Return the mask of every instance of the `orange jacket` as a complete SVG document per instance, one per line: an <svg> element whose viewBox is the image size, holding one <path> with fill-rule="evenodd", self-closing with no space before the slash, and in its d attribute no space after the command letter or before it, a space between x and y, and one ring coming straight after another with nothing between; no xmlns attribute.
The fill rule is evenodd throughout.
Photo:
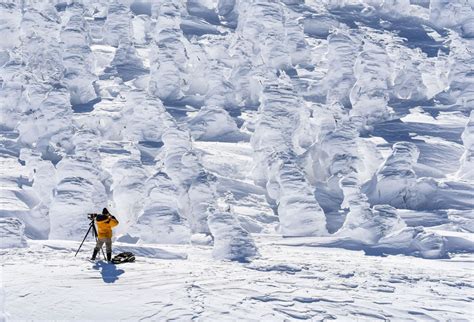
<svg viewBox="0 0 474 322"><path fill-rule="evenodd" d="M112 236L112 228L118 225L118 221L115 217L108 215L108 216L100 214L96 218L97 227L98 233L98 238L111 238Z"/></svg>

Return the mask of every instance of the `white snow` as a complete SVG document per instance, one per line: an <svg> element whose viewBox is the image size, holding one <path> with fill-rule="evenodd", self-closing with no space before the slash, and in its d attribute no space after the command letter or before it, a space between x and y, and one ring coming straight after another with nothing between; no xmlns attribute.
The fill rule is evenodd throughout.
<svg viewBox="0 0 474 322"><path fill-rule="evenodd" d="M16 218L7 217L5 218L0 218L0 231L1 237L0 248L4 249L13 248L23 247L27 247L27 242L25 238L24 233L25 226L22 221Z"/></svg>
<svg viewBox="0 0 474 322"><path fill-rule="evenodd" d="M211 234L214 236L214 241L213 254L214 258L222 260L235 260L243 262L250 260L258 255L256 247L251 236L247 230L242 227L233 213L229 212L222 212L216 211L208 216L208 222Z"/></svg>
<svg viewBox="0 0 474 322"><path fill-rule="evenodd" d="M72 255L79 243L54 241L32 242L30 248L2 250L4 313L8 320L147 320L166 319L189 320L193 319L216 320L312 320L331 319L368 321L401 320L468 320L472 312L472 297L473 261L472 255L458 255L449 260L428 260L407 256L367 256L361 252L330 248L299 246L284 246L280 237L267 235L255 238L261 257L247 264L215 260L212 256L212 247L181 245L159 247L152 257L149 245L127 249L139 254L134 264L110 265L102 261L91 263L85 260L94 245L86 243L76 259ZM180 253L187 254L187 258L169 255Z"/></svg>
<svg viewBox="0 0 474 322"><path fill-rule="evenodd" d="M40 1L0 1L0 236L2 260L1 320L110 319L247 320L321 319L362 320L469 320L472 313L472 263L474 223L474 74L474 5L472 0L307 0L192 0ZM102 262L84 262L93 247L89 238L79 259L70 256L88 229L87 213L99 211L106 206L121 222L114 230L115 252L133 251L138 263L115 267ZM97 297L110 306L110 311L97 310Z"/></svg>

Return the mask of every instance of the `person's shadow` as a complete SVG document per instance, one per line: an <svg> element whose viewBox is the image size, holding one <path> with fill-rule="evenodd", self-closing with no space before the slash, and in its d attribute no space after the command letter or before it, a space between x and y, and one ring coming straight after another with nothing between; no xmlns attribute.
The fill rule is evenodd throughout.
<svg viewBox="0 0 474 322"><path fill-rule="evenodd" d="M121 269L117 269L115 264L102 261L99 261L94 264L93 268L100 271L102 278L105 283L113 283L118 280L120 275L124 273L125 271Z"/></svg>

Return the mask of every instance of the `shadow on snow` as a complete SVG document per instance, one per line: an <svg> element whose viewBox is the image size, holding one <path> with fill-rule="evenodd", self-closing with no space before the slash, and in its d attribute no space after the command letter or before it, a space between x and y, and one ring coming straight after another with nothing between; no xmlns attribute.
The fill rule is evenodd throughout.
<svg viewBox="0 0 474 322"><path fill-rule="evenodd" d="M102 278L105 283L114 283L118 280L120 275L122 275L125 271L121 269L117 269L116 265L112 263L108 263L103 261L99 261L94 264L93 268L100 271Z"/></svg>

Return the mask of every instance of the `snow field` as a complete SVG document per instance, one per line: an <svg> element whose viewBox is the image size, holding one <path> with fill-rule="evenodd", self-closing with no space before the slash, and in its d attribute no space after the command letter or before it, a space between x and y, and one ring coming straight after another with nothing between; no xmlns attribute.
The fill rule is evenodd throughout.
<svg viewBox="0 0 474 322"><path fill-rule="evenodd" d="M72 256L80 243L61 241L32 242L30 248L2 250L2 266L4 306L8 320L145 320L170 319L231 320L242 319L248 321L270 320L275 321L306 319L316 320L331 319L368 321L387 320L449 320L468 321L472 314L473 260L471 255L459 255L450 260L431 260L402 256L366 256L361 252L330 248L281 245L281 236L257 235L256 241L261 257L246 264L227 261L216 261L212 256L212 247L180 245L142 246L127 248L138 255L135 263L112 265L101 262L91 263L86 260L94 245L86 243L76 259ZM169 259L172 254L187 254L187 259L180 258ZM151 258L152 249L162 249ZM115 245L117 252L121 246Z"/></svg>

